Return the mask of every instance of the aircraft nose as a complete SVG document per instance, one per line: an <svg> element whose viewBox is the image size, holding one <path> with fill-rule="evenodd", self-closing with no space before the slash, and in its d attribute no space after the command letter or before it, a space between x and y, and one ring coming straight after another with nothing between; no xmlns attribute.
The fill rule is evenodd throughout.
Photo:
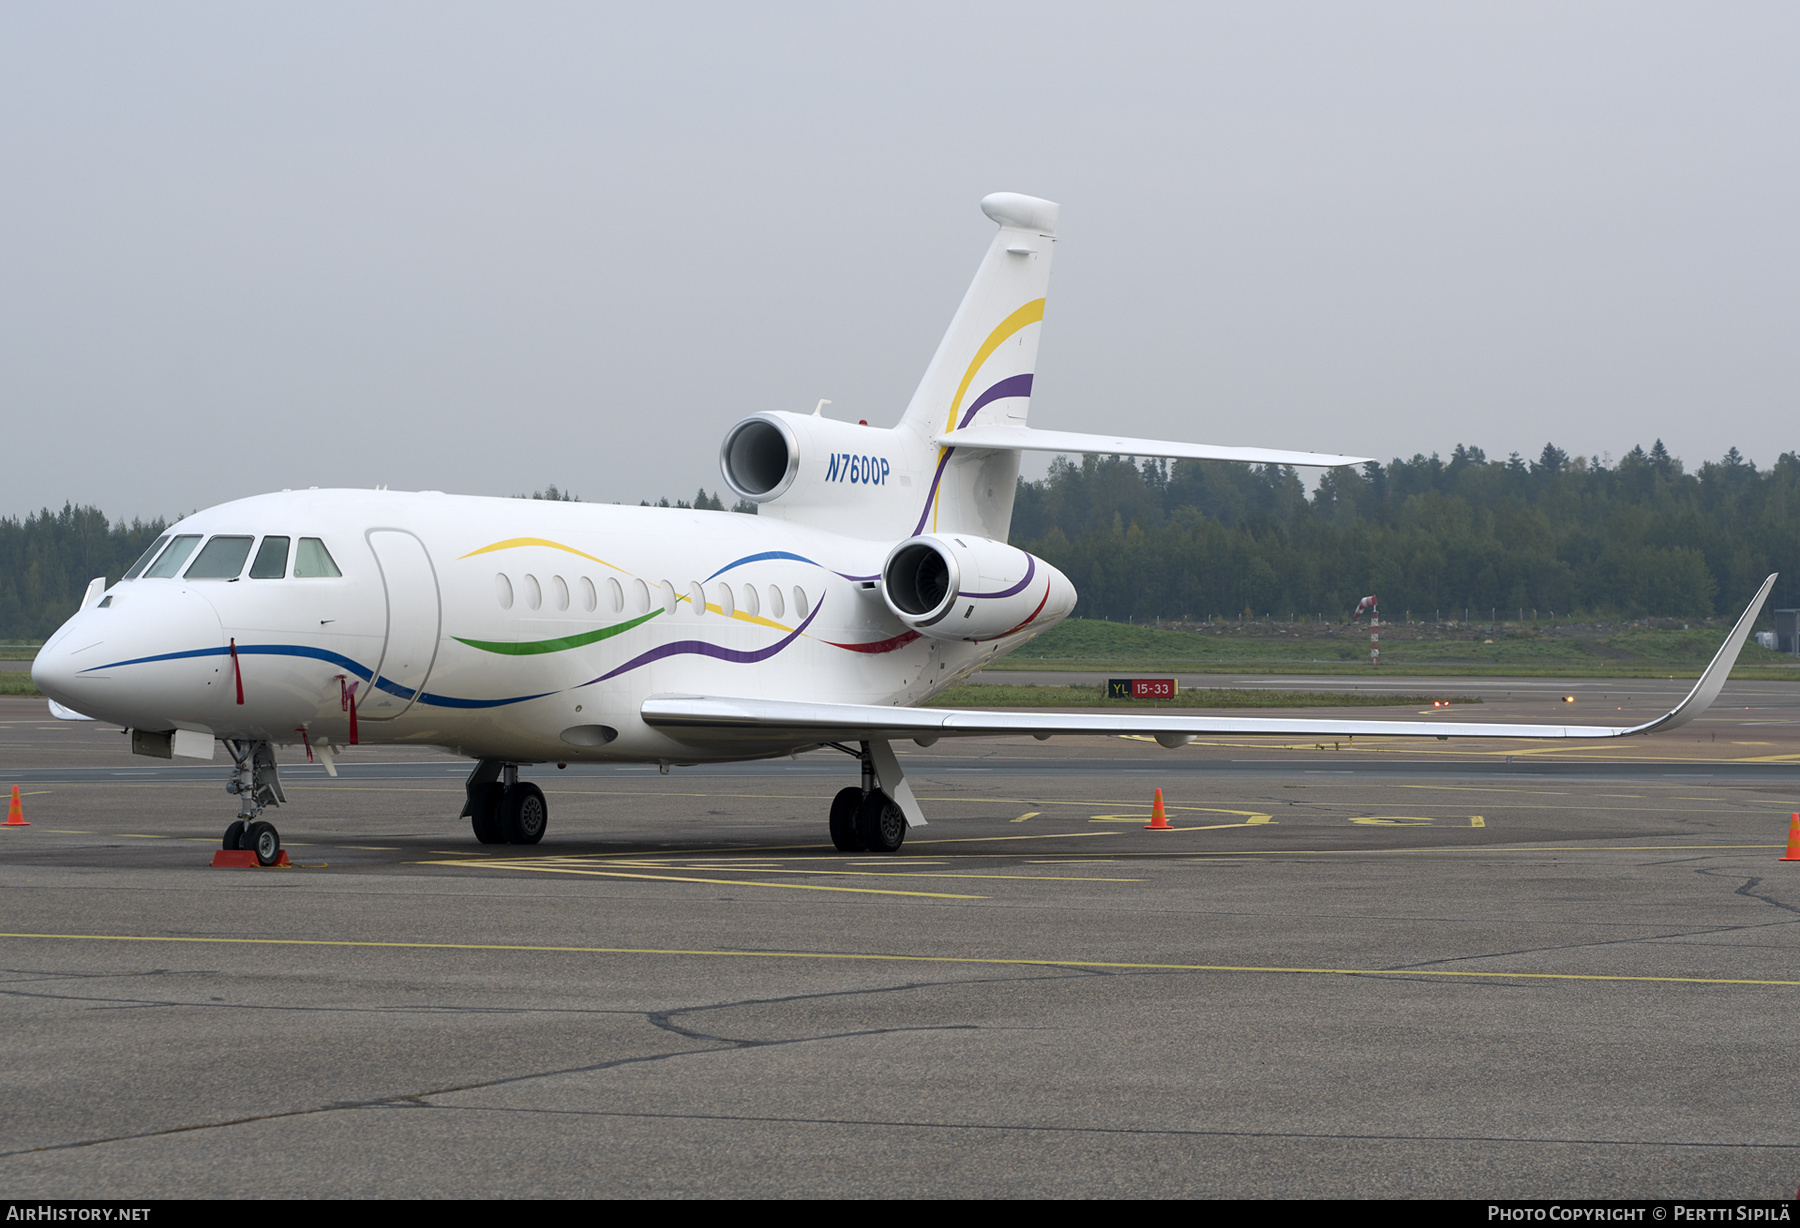
<svg viewBox="0 0 1800 1228"><path fill-rule="evenodd" d="M32 682L37 689L51 698L66 704L76 670L68 653L61 643L45 645L34 658L30 671Z"/></svg>
<svg viewBox="0 0 1800 1228"><path fill-rule="evenodd" d="M79 610L48 642L33 661L31 676L38 689L58 703L96 719L139 727L164 729L185 718L208 689L199 674L211 675L224 642L220 621L210 602L182 586L159 581L130 583L113 592L109 604Z"/></svg>

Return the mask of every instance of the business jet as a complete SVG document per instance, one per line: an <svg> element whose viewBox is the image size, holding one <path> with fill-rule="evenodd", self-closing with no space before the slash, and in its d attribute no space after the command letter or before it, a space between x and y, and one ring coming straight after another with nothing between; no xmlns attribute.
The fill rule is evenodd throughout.
<svg viewBox="0 0 1800 1228"><path fill-rule="evenodd" d="M1006 542L1023 451L1208 459L1285 466L1339 466L1364 458L1043 430L1026 424L1060 206L1021 194L994 193L980 203L998 230L904 414L888 429L781 410L753 413L728 429L719 456L726 485L760 515L373 490L284 491L216 505L173 524L113 586L95 578L76 611L36 656L31 675L59 716L121 724L139 755L211 759L221 742L234 762L226 786L239 808L222 841L274 864L281 838L263 812L285 802L274 748L319 756L331 776L341 747L378 744L433 745L473 759L462 812L480 843L537 844L547 829L546 799L520 766L575 761L673 765L769 758L831 747L859 761L861 777L832 800L827 827L837 849L891 853L925 820L892 745L967 736L1137 734L1174 749L1203 734L1611 739L1678 727L1715 699L1775 579L1769 576L1690 695L1662 718L1631 727L1219 716L1196 712L1101 714L923 709L918 704L1068 616L1077 597L1061 571Z"/></svg>

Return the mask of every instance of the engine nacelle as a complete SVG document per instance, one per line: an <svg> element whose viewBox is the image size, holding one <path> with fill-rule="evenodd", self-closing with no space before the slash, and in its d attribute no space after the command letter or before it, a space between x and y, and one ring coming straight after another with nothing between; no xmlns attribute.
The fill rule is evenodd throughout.
<svg viewBox="0 0 1800 1228"><path fill-rule="evenodd" d="M1072 611L1077 596L1071 582L1056 568L1030 554L1001 542L959 533L917 535L893 547L882 567L882 596L890 611L907 627L932 638L977 641L995 639L1028 630L1037 632L1057 623Z"/></svg>

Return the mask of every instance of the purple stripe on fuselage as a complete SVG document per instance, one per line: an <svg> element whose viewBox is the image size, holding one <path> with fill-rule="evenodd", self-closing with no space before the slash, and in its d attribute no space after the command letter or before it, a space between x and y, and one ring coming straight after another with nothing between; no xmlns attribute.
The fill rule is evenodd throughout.
<svg viewBox="0 0 1800 1228"><path fill-rule="evenodd" d="M1027 373L1002 379L980 395L967 409L958 425L958 429L968 426L980 409L995 401L1012 397L1030 397L1034 375ZM912 536L922 533L947 463L956 448L948 447L943 449L917 525Z"/></svg>
<svg viewBox="0 0 1800 1228"><path fill-rule="evenodd" d="M733 663L755 663L776 655L800 636L817 616L824 602L822 598L803 623L783 639L764 649L748 651L733 650L703 641L692 640L680 641L649 650L616 668L573 689L595 684L667 657L686 654L701 655Z"/></svg>

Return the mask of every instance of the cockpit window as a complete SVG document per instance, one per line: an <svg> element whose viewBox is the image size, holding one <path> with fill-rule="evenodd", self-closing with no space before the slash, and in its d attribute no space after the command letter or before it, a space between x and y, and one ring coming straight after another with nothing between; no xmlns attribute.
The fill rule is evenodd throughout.
<svg viewBox="0 0 1800 1228"><path fill-rule="evenodd" d="M166 550L144 574L144 578L172 578L192 552L200 539L199 535L182 535L175 537Z"/></svg>
<svg viewBox="0 0 1800 1228"><path fill-rule="evenodd" d="M158 538L140 557L127 572L123 575L122 579L129 580L136 578L169 540L168 534Z"/></svg>
<svg viewBox="0 0 1800 1228"><path fill-rule="evenodd" d="M298 578L338 577L342 574L320 538L300 538L296 552L293 575Z"/></svg>
<svg viewBox="0 0 1800 1228"><path fill-rule="evenodd" d="M284 578L290 538L283 536L265 536L252 564L249 575L253 579Z"/></svg>
<svg viewBox="0 0 1800 1228"><path fill-rule="evenodd" d="M187 580L233 580L241 574L254 538L247 536L222 536L211 538L184 575Z"/></svg>

